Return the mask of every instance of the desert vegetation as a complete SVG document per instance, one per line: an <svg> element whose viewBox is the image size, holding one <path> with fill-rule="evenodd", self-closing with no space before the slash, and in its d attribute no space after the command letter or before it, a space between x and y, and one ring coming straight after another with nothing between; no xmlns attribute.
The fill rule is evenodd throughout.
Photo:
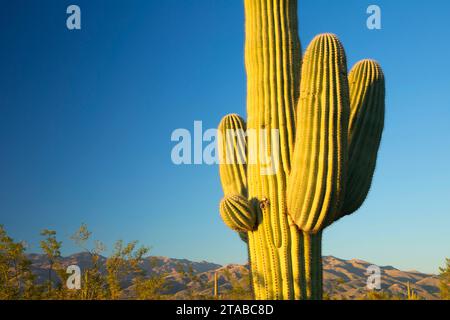
<svg viewBox="0 0 450 320"><path fill-rule="evenodd" d="M157 264L158 260L147 257L151 249L146 246L140 246L137 241L126 243L121 240L116 241L110 255L105 259L102 254L106 253L106 246L100 241L92 239L92 235L86 224L82 224L78 230L71 236L71 240L81 249L83 258L87 257L88 261L84 261L84 267L81 273L81 285L79 289L69 289L66 283L71 273L67 274L67 263L63 263L63 258L61 254L62 242L58 240L56 231L46 229L41 232L40 248L46 260L46 271L44 281L32 272L32 258L26 253L27 244L20 241L16 242L7 233L4 227L0 225L0 300L17 300L21 299L46 300L111 300L128 299L147 300L174 299L178 298L167 293L170 289L171 283L169 275L164 273L152 274L146 274L144 263ZM228 277L232 287L225 293L213 292L213 286L203 277L198 276L192 267L179 264L175 266L177 275L185 282L190 284L181 298L186 299L250 299L251 295L248 289L248 274L238 281L225 271L223 276Z"/></svg>
<svg viewBox="0 0 450 320"><path fill-rule="evenodd" d="M43 239L40 243L41 249L47 260L47 278L43 283L31 272L31 262L26 253L26 244L22 242L15 242L7 233L4 227L0 225L0 299L70 299L89 300L133 298L138 299L159 299L159 291L164 285L163 277L146 277L140 265L144 256L148 254L150 248L143 246L139 246L137 241L126 243L120 240L116 242L111 253L104 263L100 264L101 255L107 248L99 241L94 241L94 247L87 247L88 242L91 238L91 233L84 223L73 235L72 239L89 257L88 267L82 271L80 288L76 290L69 289L66 284L69 276L61 262L61 252L62 242L58 241L56 230L43 230L41 234ZM125 292L121 285L128 276L132 278L132 292Z"/></svg>
<svg viewBox="0 0 450 320"><path fill-rule="evenodd" d="M41 270L36 268L37 255L27 253L27 244L10 237L4 227L0 225L0 300L115 300L132 299L139 300L186 299L252 300L253 294L250 285L250 274L248 266L236 265L221 266L213 265L202 269L183 260L171 261L174 259L149 257L150 248L139 245L137 241L128 242L116 241L109 255L105 258L106 246L100 241L92 239L92 234L83 223L69 239L81 250L74 261L61 256L63 242L59 240L56 231L46 229L41 232L40 252ZM402 293L394 294L387 291L370 291L359 299L382 300L421 299L408 283ZM347 299L343 293L346 281L340 277L329 281L323 298L328 300ZM450 299L450 259L447 259L445 265L440 268L439 282L441 299ZM77 290L69 289L66 284L68 279L67 266L72 263L81 263L81 287ZM173 290L181 284L185 284L182 290ZM160 268L160 272L148 271ZM174 264L169 269L168 264Z"/></svg>

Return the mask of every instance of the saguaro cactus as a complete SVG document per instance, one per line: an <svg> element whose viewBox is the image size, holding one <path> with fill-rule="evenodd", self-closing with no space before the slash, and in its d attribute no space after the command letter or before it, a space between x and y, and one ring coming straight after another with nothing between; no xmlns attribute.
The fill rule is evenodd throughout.
<svg viewBox="0 0 450 320"><path fill-rule="evenodd" d="M237 115L227 115L219 125L220 175L225 196L220 205L220 213L225 223L239 234L248 245L253 290L256 299L322 299L322 276L321 243L323 229L344 216L352 213L360 207L366 197L370 187L384 123L384 76L378 64L370 59L358 63L348 75L344 49L337 37L331 33L317 36L308 47L302 62L297 20L297 0L244 0L246 20L245 62L248 78L247 103L247 124ZM268 173L262 170L268 161L277 161L274 172ZM246 131L248 135L231 135L228 133ZM275 152L279 157L268 157ZM279 135L270 135L275 130Z"/></svg>
<svg viewBox="0 0 450 320"><path fill-rule="evenodd" d="M214 274L214 298L217 299L219 298L219 291L218 278L218 274L217 270Z"/></svg>

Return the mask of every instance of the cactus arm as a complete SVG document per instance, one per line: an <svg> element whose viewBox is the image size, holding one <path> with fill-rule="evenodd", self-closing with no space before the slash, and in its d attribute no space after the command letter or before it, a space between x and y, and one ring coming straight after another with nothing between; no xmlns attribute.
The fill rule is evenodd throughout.
<svg viewBox="0 0 450 320"><path fill-rule="evenodd" d="M290 173L287 190L288 206L289 213L296 224L302 231L315 233L323 229L337 213L340 201L343 196L346 170L348 121L350 110L348 92L348 84L345 52L341 44L335 35L325 34L316 37L308 47L304 59L299 105L297 109L297 133L291 175Z"/></svg>
<svg viewBox="0 0 450 320"><path fill-rule="evenodd" d="M246 173L247 151L246 126L245 121L239 116L235 114L230 114L223 118L219 125L218 132L219 136L218 141L219 165L219 169L222 186L225 195L241 195L245 197L247 196L247 180Z"/></svg>
<svg viewBox="0 0 450 320"><path fill-rule="evenodd" d="M377 155L379 148L384 127L385 105L385 82L382 70L378 63L372 60L363 60L356 64L349 74L350 91L351 99L351 113L349 125L349 159L347 183L347 187L342 210L338 218L351 214L360 208L368 194L371 184L376 164Z"/></svg>
<svg viewBox="0 0 450 320"><path fill-rule="evenodd" d="M247 232L253 230L256 222L256 216L250 204L247 199L241 196L237 195L228 195L221 201L220 206L220 213L223 220L227 226L233 230L240 232Z"/></svg>
<svg viewBox="0 0 450 320"><path fill-rule="evenodd" d="M247 179L246 174L247 164L247 152L246 123L239 115L231 114L224 117L221 121L218 129L219 137L218 141L219 163L219 170L223 191L226 196L235 195L247 196ZM248 237L246 231L244 232L238 232L242 241L248 244Z"/></svg>

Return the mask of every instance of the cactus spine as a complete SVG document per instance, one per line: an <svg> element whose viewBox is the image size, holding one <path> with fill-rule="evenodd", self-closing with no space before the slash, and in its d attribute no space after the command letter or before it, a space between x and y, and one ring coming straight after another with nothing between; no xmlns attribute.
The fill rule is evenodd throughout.
<svg viewBox="0 0 450 320"><path fill-rule="evenodd" d="M239 234L248 246L253 291L256 299L322 299L322 276L321 243L323 229L335 221L359 208L367 195L371 182L383 126L384 112L384 79L380 68L376 62L365 60L357 64L348 77L345 52L337 37L331 34L318 35L308 47L302 64L297 21L297 0L244 0L246 17L245 62L248 80L247 101L247 124L236 114L225 116L219 126L220 175L225 196L220 205L220 213L225 223ZM276 161L276 170L269 175L262 170L271 161ZM233 130L247 130L247 136L229 135ZM274 151L280 155L275 158L271 157ZM274 130L279 134L274 136L270 133Z"/></svg>

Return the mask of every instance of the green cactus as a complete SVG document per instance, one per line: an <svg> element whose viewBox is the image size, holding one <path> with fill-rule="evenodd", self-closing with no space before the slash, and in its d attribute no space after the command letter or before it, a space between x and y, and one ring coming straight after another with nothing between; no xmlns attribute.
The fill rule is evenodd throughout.
<svg viewBox="0 0 450 320"><path fill-rule="evenodd" d="M420 300L418 295L417 294L411 287L410 282L407 282L407 292L406 296L407 300Z"/></svg>
<svg viewBox="0 0 450 320"><path fill-rule="evenodd" d="M220 214L226 224L238 233L248 246L252 285L255 299L322 299L322 270L321 249L322 231L335 221L357 210L367 196L371 183L384 124L384 76L378 64L371 60L363 60L356 65L348 76L344 49L335 35L325 34L317 36L308 47L302 63L297 21L297 0L244 0L246 20L245 62L248 81L247 104L247 124L237 115L228 115L220 122L219 135L220 175L225 196L220 205ZM265 170L268 163L274 163L275 170L269 173ZM232 134L246 130L247 134Z"/></svg>

